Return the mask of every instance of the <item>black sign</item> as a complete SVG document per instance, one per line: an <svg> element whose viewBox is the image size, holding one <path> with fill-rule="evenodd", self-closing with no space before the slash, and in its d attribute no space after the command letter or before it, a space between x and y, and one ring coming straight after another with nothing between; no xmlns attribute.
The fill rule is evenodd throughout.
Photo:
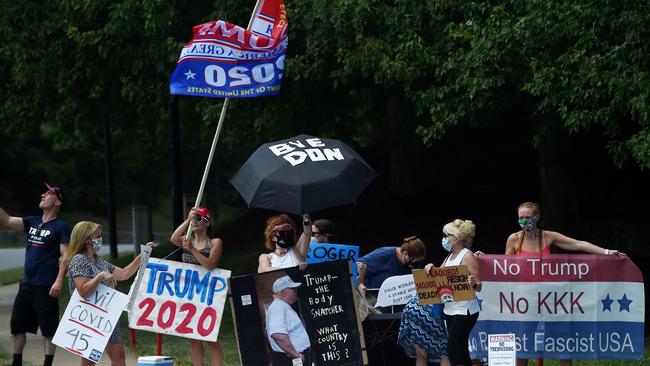
<svg viewBox="0 0 650 366"><path fill-rule="evenodd" d="M297 267L259 274L234 277L230 280L230 288L232 292L232 302L233 316L235 320L242 364L246 366L268 366L271 356L271 347L266 328L266 310L274 300L273 285L276 280L287 275L296 283L301 283L298 289L298 301L290 305L299 316L309 337L309 357L314 365L363 365L365 358L362 343L363 333L360 329L353 294L349 262L345 260L335 261L308 265L304 271Z"/></svg>

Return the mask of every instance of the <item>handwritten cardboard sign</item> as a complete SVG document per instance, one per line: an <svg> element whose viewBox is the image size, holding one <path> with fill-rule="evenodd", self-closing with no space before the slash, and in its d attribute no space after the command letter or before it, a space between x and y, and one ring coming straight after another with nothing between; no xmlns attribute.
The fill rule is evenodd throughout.
<svg viewBox="0 0 650 366"><path fill-rule="evenodd" d="M138 288L133 290L133 304L129 311L129 327L131 328L201 340L216 341L217 339L227 295L227 281L231 274L229 270L217 269L209 271L201 266L155 258L151 258L147 265Z"/></svg>
<svg viewBox="0 0 650 366"><path fill-rule="evenodd" d="M309 349L311 362L316 366L343 365L362 365L367 363L363 333L357 312L357 305L354 300L349 261L345 259L308 265L303 272L296 267L252 275L233 277L230 282L232 295L231 302L242 363L246 366L268 365L267 360L271 352L265 347L260 346L268 342L265 326L266 308L274 301L273 284L279 277L288 276L301 286L297 287L298 299L291 306L299 316L309 337L310 345Z"/></svg>
<svg viewBox="0 0 650 366"><path fill-rule="evenodd" d="M308 252L307 263L310 264L319 263L343 259L351 261L352 265L353 277L356 286L356 279L358 275L357 271L356 262L359 257L360 251L359 246L339 244L315 243L310 243Z"/></svg>
<svg viewBox="0 0 650 366"><path fill-rule="evenodd" d="M425 270L416 269L412 271L420 304L438 304L448 302L468 301L475 299L475 293L467 281L469 274L466 264L465 265L453 266L436 268L432 269L431 275L428 275Z"/></svg>
<svg viewBox="0 0 650 366"><path fill-rule="evenodd" d="M73 293L52 341L56 345L84 358L96 363L100 360L113 330L118 326L119 317L127 305L128 299L127 295L121 293L107 286L100 284L92 295L87 298L81 297L75 289Z"/></svg>
<svg viewBox="0 0 650 366"><path fill-rule="evenodd" d="M388 277L382 284L379 290L376 304L375 307L386 307L406 304L413 298L417 296L417 294L414 283L414 278L412 274L407 274L407 275Z"/></svg>

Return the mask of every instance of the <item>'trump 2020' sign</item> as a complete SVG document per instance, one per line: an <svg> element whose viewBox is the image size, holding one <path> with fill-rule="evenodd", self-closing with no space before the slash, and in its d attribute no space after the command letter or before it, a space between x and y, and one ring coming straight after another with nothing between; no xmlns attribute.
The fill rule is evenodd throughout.
<svg viewBox="0 0 650 366"><path fill-rule="evenodd" d="M129 327L154 332L201 340L216 341L227 296L227 281L231 274L229 270L217 269L209 271L200 266L152 258L147 265L146 270L139 288L133 291L134 301L129 313Z"/></svg>
<svg viewBox="0 0 650 366"><path fill-rule="evenodd" d="M479 257L482 290L478 295L482 310L477 323L470 336L469 343L474 358L487 356L488 334L515 333L517 358L620 359L642 359L644 347L643 338L645 304L643 278L641 273L629 258L603 255L574 255L521 256L483 255Z"/></svg>

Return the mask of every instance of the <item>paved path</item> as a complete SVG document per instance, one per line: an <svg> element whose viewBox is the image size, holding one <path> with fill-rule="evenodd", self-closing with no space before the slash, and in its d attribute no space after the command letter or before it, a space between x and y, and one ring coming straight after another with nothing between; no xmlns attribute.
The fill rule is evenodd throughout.
<svg viewBox="0 0 650 366"><path fill-rule="evenodd" d="M14 353L9 326L13 301L18 290L18 284L11 284L13 285L0 286L0 347L10 354ZM27 333L27 344L23 353L23 360L32 365L42 365L43 359L43 340L42 336ZM79 365L81 361L79 357L61 348L57 348L53 365ZM137 357L129 352L127 348L126 361L126 365L137 365ZM108 356L105 354L97 365L110 365L110 361Z"/></svg>
<svg viewBox="0 0 650 366"><path fill-rule="evenodd" d="M23 267L24 263L25 253L25 248L24 247L20 248L16 248L0 249L0 270L8 269L13 268ZM121 253L133 252L133 244L118 244L118 253L123 254ZM100 255L106 255L110 253L110 248L107 244L102 246L100 250Z"/></svg>

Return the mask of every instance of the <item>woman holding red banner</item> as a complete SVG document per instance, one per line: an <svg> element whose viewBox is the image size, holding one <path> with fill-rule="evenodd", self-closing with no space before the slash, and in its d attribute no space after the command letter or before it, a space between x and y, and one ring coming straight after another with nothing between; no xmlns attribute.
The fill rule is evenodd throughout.
<svg viewBox="0 0 650 366"><path fill-rule="evenodd" d="M216 268L222 256L223 246L223 241L219 238L210 238L209 231L212 226L212 216L206 208L198 207L200 208L192 208L189 213L187 219L175 230L170 239L173 244L183 248L182 262L199 265L210 271ZM204 366L203 341L200 340L190 339L192 361L195 366ZM206 342L210 352L212 366L221 366L224 364L223 353L219 342ZM185 234L190 223L192 224L192 233L188 239Z"/></svg>
<svg viewBox="0 0 650 366"><path fill-rule="evenodd" d="M444 308L448 338L448 349L449 359L452 365L462 365L471 366L472 362L470 358L468 347L468 337L478 318L479 306L475 299L470 301L446 302ZM479 268L477 260L469 249L472 245L475 235L475 226L473 221L457 219L443 226L442 247L450 253L443 262L442 267L466 265L469 273L468 284L476 291L481 291L481 284L479 278ZM429 274L434 268L433 264L429 264L424 268Z"/></svg>
<svg viewBox="0 0 650 366"><path fill-rule="evenodd" d="M98 256L98 252L102 244L102 230L100 225L93 222L83 221L76 224L72 230L68 252L68 268L67 273L70 295L76 289L80 296L89 297L96 289L100 283L115 289L116 281L128 280L138 269L140 262L140 254L124 268L115 266ZM125 366L125 351L121 329L117 326L111 335L105 351L109 356L112 366ZM92 366L96 364L91 361L81 357L81 366ZM153 247L153 241L146 244Z"/></svg>
<svg viewBox="0 0 650 366"><path fill-rule="evenodd" d="M526 202L519 205L517 210L518 216L518 224L522 229L510 235L507 239L505 253L507 255L551 255L551 246L554 245L564 250L573 251L581 251L594 254L617 255L626 255L616 250L605 249L588 242L574 239L566 236L558 232L543 230L541 223L540 207L537 203L531 202ZM559 363L563 366L571 366L572 360L566 359L561 359ZM528 359L517 359L517 366L524 366L528 364Z"/></svg>

